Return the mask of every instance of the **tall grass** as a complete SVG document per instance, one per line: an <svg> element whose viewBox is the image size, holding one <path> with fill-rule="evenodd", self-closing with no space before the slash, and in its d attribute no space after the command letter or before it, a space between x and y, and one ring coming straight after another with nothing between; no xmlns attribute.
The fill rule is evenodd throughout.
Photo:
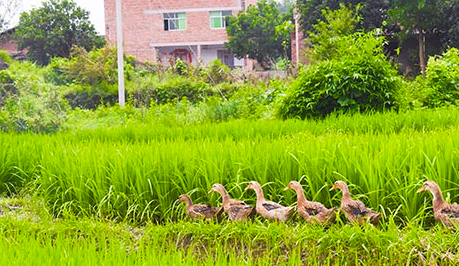
<svg viewBox="0 0 459 266"><path fill-rule="evenodd" d="M128 127L78 130L54 135L17 135L1 134L0 175L5 190L20 191L22 186L33 187L38 194L43 195L52 212L58 216L77 213L111 219L139 222L150 220L158 222L174 221L183 217L182 206L177 203L178 194L189 193L195 202L206 202L216 205L222 200L215 194L206 194L212 184L218 182L225 185L233 197L243 199L253 204L255 199L253 193L243 191L248 180L256 180L263 184L266 197L284 204L294 204L295 193L281 191L292 180L301 180L309 199L320 201L329 206L338 206L342 194L327 191L335 180L342 179L350 184L351 193L372 208L395 216L397 223L406 224L428 206L431 198L428 194L419 195L415 192L426 178L436 180L450 200L457 201L457 176L459 137L459 110L437 110L400 114L396 113L331 117L323 121L241 121L170 128L159 124L145 125L138 128Z"/></svg>

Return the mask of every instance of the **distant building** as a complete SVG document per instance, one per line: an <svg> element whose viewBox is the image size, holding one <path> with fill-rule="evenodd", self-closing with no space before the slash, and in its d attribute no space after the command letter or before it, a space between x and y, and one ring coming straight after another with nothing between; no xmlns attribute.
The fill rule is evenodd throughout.
<svg viewBox="0 0 459 266"><path fill-rule="evenodd" d="M200 61L204 64L216 59L231 67L247 65L247 63L234 57L234 55L225 48L224 44L228 39L225 28L227 24L225 17L230 14L235 15L239 12L244 11L248 5L256 4L257 0L131 0L122 2L122 15L124 50L126 54L132 55L140 60L156 62L166 64L179 57L183 62L196 63ZM104 0L105 9L106 37L110 44L116 45L116 0Z"/></svg>
<svg viewBox="0 0 459 266"><path fill-rule="evenodd" d="M10 29L0 33L0 50L3 50L7 52L11 55L13 59L20 60L24 60L25 58L26 50L20 50L18 49L18 45L16 39L13 34L15 30L15 28L11 28L13 29Z"/></svg>

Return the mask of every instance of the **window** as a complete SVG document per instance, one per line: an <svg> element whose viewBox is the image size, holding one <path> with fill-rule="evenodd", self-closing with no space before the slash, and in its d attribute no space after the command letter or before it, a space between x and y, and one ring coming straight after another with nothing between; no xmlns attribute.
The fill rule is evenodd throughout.
<svg viewBox="0 0 459 266"><path fill-rule="evenodd" d="M185 30L186 28L186 17L185 13L165 13L163 17L164 17L164 29L165 31L174 30Z"/></svg>
<svg viewBox="0 0 459 266"><path fill-rule="evenodd" d="M225 28L228 24L228 22L226 18L227 16L232 14L232 12L230 11L213 11L211 12L210 13L210 24L212 29L218 29Z"/></svg>

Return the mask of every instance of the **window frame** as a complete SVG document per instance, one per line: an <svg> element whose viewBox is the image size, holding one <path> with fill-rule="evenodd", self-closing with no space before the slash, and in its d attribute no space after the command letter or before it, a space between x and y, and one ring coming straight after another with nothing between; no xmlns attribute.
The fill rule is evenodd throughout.
<svg viewBox="0 0 459 266"><path fill-rule="evenodd" d="M232 11L230 10L221 10L219 11L211 11L209 12L210 28L213 29L225 29L228 24L228 20L226 18L227 16L232 15ZM214 25L213 21L215 20L219 20L220 26L221 27L216 27L212 26ZM214 15L217 13L219 13L218 15Z"/></svg>
<svg viewBox="0 0 459 266"><path fill-rule="evenodd" d="M163 13L163 17L164 31L175 31L186 30L187 28L186 13L184 12L178 12L176 13Z"/></svg>

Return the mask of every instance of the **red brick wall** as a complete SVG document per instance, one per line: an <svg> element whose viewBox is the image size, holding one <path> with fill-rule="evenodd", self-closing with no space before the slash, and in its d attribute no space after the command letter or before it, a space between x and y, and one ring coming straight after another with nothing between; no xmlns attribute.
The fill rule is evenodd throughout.
<svg viewBox="0 0 459 266"><path fill-rule="evenodd" d="M210 22L209 11L201 11L197 10L189 11L185 9L194 9L205 8L210 9L233 10L233 14L236 15L241 4L241 1L247 5L256 3L256 0L130 0L128 1L124 0L122 8L123 31L124 49L126 53L133 55L142 60L153 60L153 53L152 44L183 43L222 42L227 40L226 29L210 29ZM110 44L116 45L116 0L104 0L105 8L106 36ZM186 14L187 27L186 30L165 31L163 21L163 12L171 12L185 10Z"/></svg>

